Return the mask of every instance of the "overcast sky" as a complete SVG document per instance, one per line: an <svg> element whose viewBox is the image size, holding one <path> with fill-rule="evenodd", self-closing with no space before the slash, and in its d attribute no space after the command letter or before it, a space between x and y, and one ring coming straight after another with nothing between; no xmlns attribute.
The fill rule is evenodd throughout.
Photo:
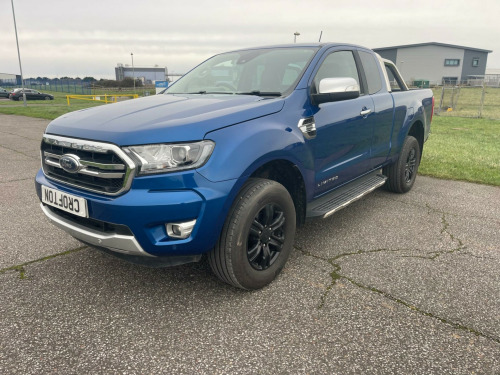
<svg viewBox="0 0 500 375"><path fill-rule="evenodd" d="M487 68L500 68L500 0L469 1L427 0L410 1L402 0L312 0L308 1L254 0L213 0L209 1L137 0L106 1L102 0L14 0L23 72L25 77L93 76L97 78L114 78L114 69L117 63L131 64L131 51L136 66L167 66L169 72L184 73L201 61L217 53L237 48L276 44L293 43L295 31L300 32L296 42L317 42L322 31L322 42L348 42L373 48L427 42L439 42L493 50L488 59ZM0 0L0 73L19 73L11 0Z"/></svg>

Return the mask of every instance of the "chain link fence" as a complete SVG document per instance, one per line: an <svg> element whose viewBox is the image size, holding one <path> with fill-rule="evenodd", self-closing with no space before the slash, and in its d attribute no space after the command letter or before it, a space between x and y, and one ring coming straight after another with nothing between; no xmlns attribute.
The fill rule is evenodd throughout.
<svg viewBox="0 0 500 375"><path fill-rule="evenodd" d="M0 87L7 89L10 89L17 86L18 85L20 85L21 80L13 79L0 79Z"/></svg>
<svg viewBox="0 0 500 375"><path fill-rule="evenodd" d="M83 82L78 82L69 80L67 81L62 80L54 82L48 82L44 84L40 83L34 83L32 82L25 86L28 88L35 89L39 91L44 91L44 90L74 94L88 95L92 94L90 84Z"/></svg>
<svg viewBox="0 0 500 375"><path fill-rule="evenodd" d="M92 94L91 89L91 83L74 80L52 80L45 82L40 82L25 80L24 88L34 89L42 92L45 91L51 91L67 93L74 94L81 94L85 95ZM4 80L0 80L0 87L10 90L21 87L20 81L3 79Z"/></svg>
<svg viewBox="0 0 500 375"><path fill-rule="evenodd" d="M28 80L25 84L25 88L30 89L34 89L43 92L49 91L52 92L58 92L70 94L83 95L107 94L112 93L137 94L140 96L146 96L153 95L156 93L154 85L142 85L134 90L133 87L105 87L92 83L73 80L55 80L44 83L30 81ZM21 87L20 83L15 80L0 80L0 87L4 88L9 91Z"/></svg>
<svg viewBox="0 0 500 375"><path fill-rule="evenodd" d="M479 118L500 119L500 87L491 87L484 85L477 87L471 86L443 86L433 88L435 100L435 114L441 116Z"/></svg>

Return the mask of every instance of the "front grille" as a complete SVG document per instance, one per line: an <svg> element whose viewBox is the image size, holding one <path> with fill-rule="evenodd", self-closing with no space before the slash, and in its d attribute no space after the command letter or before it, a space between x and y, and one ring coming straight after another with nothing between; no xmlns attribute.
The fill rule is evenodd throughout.
<svg viewBox="0 0 500 375"><path fill-rule="evenodd" d="M48 135L44 135L41 146L42 165L44 173L47 177L69 185L90 191L110 195L118 195L128 190L135 172L135 166L131 159L117 146L109 144ZM67 168L64 162L69 158L73 169Z"/></svg>

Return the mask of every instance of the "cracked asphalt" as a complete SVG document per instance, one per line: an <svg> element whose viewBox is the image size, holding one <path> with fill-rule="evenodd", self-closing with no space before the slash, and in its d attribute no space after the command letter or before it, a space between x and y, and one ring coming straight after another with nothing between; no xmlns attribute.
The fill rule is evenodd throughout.
<svg viewBox="0 0 500 375"><path fill-rule="evenodd" d="M39 142L48 121L0 114L0 374L150 374L154 373L211 374L500 374L500 188L418 176L414 189L406 195L395 195L380 189L325 220L312 220L297 231L294 253L279 278L261 291L243 292L221 283L212 275L206 262L165 269L153 269L132 265L103 254L78 242L53 226L43 217L34 189L33 178L39 166Z"/></svg>

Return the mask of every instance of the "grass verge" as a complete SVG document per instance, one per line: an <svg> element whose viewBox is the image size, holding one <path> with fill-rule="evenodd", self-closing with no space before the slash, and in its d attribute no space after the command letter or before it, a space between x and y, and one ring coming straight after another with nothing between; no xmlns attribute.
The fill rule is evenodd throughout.
<svg viewBox="0 0 500 375"><path fill-rule="evenodd" d="M419 170L420 174L446 179L461 180L492 185L500 186L500 120L457 118L435 116L431 126L431 134L425 145L421 164Z"/></svg>
<svg viewBox="0 0 500 375"><path fill-rule="evenodd" d="M52 120L66 113L81 109L90 108L88 107L103 105L99 103L84 104L80 103L69 106L61 104L33 104L30 102L27 107L24 107L22 102L18 105L12 106L0 105L0 113L4 114L19 115Z"/></svg>
<svg viewBox="0 0 500 375"><path fill-rule="evenodd" d="M105 105L105 103L96 101L72 99L71 98L69 107L67 103L66 95L75 95L66 93L49 91L43 90L44 93L48 93L54 96L54 100L28 100L25 108L23 101L15 101L3 99L0 99L0 113L16 115L22 115L31 117L42 118L51 120L69 112L96 106ZM95 92L94 94L103 97L105 93L110 96L117 95L129 95L134 94L132 90L128 91L122 90L124 91L105 91Z"/></svg>
<svg viewBox="0 0 500 375"><path fill-rule="evenodd" d="M25 108L23 101L14 101L4 99L0 100L0 113L4 114L19 115L48 119L54 119L66 113L95 106L103 105L101 102L83 101L72 100L70 106L67 105L66 97L67 93L44 91L42 92L54 95L54 100L28 100Z"/></svg>

